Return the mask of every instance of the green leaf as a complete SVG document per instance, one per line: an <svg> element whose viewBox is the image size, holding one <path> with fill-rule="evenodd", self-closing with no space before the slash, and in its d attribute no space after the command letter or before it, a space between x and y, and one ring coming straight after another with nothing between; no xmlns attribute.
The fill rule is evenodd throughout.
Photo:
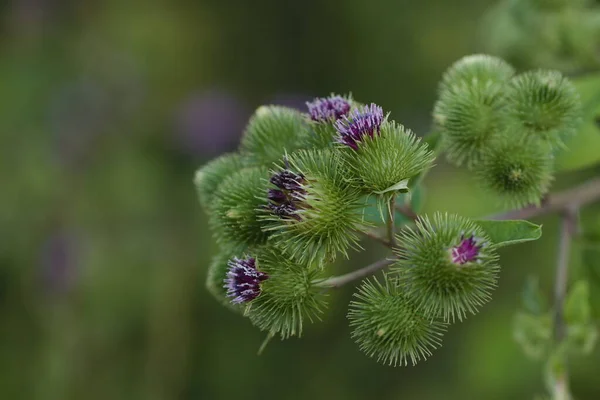
<svg viewBox="0 0 600 400"><path fill-rule="evenodd" d="M513 327L513 336L515 340L521 347L525 354L531 359L538 360L542 358L550 347L552 336L552 321L549 314L535 315L523 312L519 312L514 316Z"/></svg>
<svg viewBox="0 0 600 400"><path fill-rule="evenodd" d="M566 143L567 149L557 154L556 161L556 167L557 171L569 171L581 169L592 166L600 162L600 128L598 121L600 114L600 74L597 73L573 79L573 81L580 94L583 105L583 122L579 131L573 138Z"/></svg>
<svg viewBox="0 0 600 400"><path fill-rule="evenodd" d="M487 233L492 242L499 247L537 240L542 236L542 226L523 220L507 220L503 221L489 220L476 220L475 222Z"/></svg>
<svg viewBox="0 0 600 400"><path fill-rule="evenodd" d="M394 191L395 192L405 193L409 191L408 186L409 179L405 179L381 191L375 191L376 194L385 194L385 193Z"/></svg>
<svg viewBox="0 0 600 400"><path fill-rule="evenodd" d="M588 324L591 319L591 311L589 301L589 286L587 281L582 280L575 283L569 291L564 307L565 319L568 324Z"/></svg>

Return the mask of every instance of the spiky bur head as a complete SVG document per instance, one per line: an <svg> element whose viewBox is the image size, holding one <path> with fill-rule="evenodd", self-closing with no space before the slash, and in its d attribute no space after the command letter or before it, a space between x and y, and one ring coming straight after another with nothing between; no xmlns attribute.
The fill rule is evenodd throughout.
<svg viewBox="0 0 600 400"><path fill-rule="evenodd" d="M268 233L264 231L265 222L262 218L263 209L267 201L267 188L269 173L268 169L261 167L252 167L243 169L227 178L219 187L213 201L209 221L217 242L223 247L240 251L251 246L264 244L268 237Z"/></svg>
<svg viewBox="0 0 600 400"><path fill-rule="evenodd" d="M272 335L279 335L284 339L294 336L301 336L305 322L319 320L327 304L322 288L317 287L314 282L322 277L316 268L283 254L278 249L266 248L256 254L255 259L259 269L270 277L261 283L261 294L248 304L247 314L254 325Z"/></svg>
<svg viewBox="0 0 600 400"><path fill-rule="evenodd" d="M477 176L482 185L499 196L500 200L508 206L518 208L533 204L539 205L543 196L547 193L553 179L553 157L548 148L542 144L533 142L526 143L510 136L498 141L489 148L482 162L477 169Z"/></svg>
<svg viewBox="0 0 600 400"><path fill-rule="evenodd" d="M272 235L272 240L276 246L301 262L334 260L338 252L347 256L347 248L359 246L356 232L363 227L361 193L357 190L352 188L347 181L344 167L337 153L330 150L302 150L288 156L280 167L272 172L268 193L269 201L265 209L264 220L269 224L267 229Z"/></svg>
<svg viewBox="0 0 600 400"><path fill-rule="evenodd" d="M407 365L409 359L414 366L418 361L427 359L435 349L441 345L441 340L447 325L418 310L412 301L395 284L385 277L383 285L375 278L363 281L358 291L355 295L356 299L350 303L348 317L350 321L350 325L353 329L352 336L362 351L370 357L376 358L378 362L392 366Z"/></svg>
<svg viewBox="0 0 600 400"><path fill-rule="evenodd" d="M437 129L442 134L442 144L446 152L447 159L454 165L460 166L466 163L467 167L472 168L479 163L482 155L502 129L501 111L504 104L501 92L502 86L488 82L488 84L475 87L464 85L458 86L452 91L444 91L435 105L433 116Z"/></svg>
<svg viewBox="0 0 600 400"><path fill-rule="evenodd" d="M297 110L280 106L260 106L249 121L241 141L240 150L254 165L270 165L280 159L286 151L291 152L301 148L309 132L309 128L305 116Z"/></svg>
<svg viewBox="0 0 600 400"><path fill-rule="evenodd" d="M248 257L240 258L234 257L228 261L228 268L224 282L224 288L227 290L226 294L231 300L232 304L237 304L248 303L257 298L261 293L261 284L270 277L264 272L258 270L255 257Z"/></svg>
<svg viewBox="0 0 600 400"><path fill-rule="evenodd" d="M483 54L474 54L462 58L454 63L444 74L439 86L439 91L440 95L446 91L451 91L455 88L459 88L465 85L470 87L485 86L490 83L501 84L508 81L514 74L514 68L501 58Z"/></svg>
<svg viewBox="0 0 600 400"><path fill-rule="evenodd" d="M305 148L315 148L320 149L332 147L334 143L337 132L334 127L334 123L338 120L349 114L352 108L356 108L350 96L341 96L333 94L325 98L316 98L311 102L306 102L310 121L309 124L311 131L307 137L305 144Z"/></svg>
<svg viewBox="0 0 600 400"><path fill-rule="evenodd" d="M434 152L430 151L427 144L422 142L411 131L392 121L386 121L381 124L378 134L372 135L364 135L356 143L356 148L342 144L340 148L342 157L351 174L350 178L354 179L364 193L374 193L379 195L392 194L404 187L402 183L406 184L409 179L430 168L435 158Z"/></svg>
<svg viewBox="0 0 600 400"><path fill-rule="evenodd" d="M423 217L418 220L414 229L406 228L397 242L402 244L402 248L397 250L399 260L392 269L397 275L404 292L414 303L421 312L440 317L447 321L462 320L468 312L473 314L484 304L489 301L491 292L496 286L499 270L497 252L483 230L469 219L454 215L436 213L433 218Z"/></svg>
<svg viewBox="0 0 600 400"><path fill-rule="evenodd" d="M570 81L557 71L536 70L524 73L513 78L507 88L505 113L508 129L526 140L541 141L555 147L562 145L565 139L575 133L581 120L581 102L577 91Z"/></svg>
<svg viewBox="0 0 600 400"><path fill-rule="evenodd" d="M209 209L215 194L220 184L229 176L244 168L244 159L240 154L234 153L229 153L221 156L209 162L199 169L197 171L194 178L194 182L199 198L201 204L205 209Z"/></svg>

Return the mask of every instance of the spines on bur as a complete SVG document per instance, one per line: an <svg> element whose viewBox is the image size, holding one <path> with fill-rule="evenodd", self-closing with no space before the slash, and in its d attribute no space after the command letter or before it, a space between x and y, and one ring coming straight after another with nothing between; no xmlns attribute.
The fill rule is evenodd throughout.
<svg viewBox="0 0 600 400"><path fill-rule="evenodd" d="M392 281L385 276L383 285L375 278L363 282L350 305L348 316L352 329L352 336L364 353L382 363L392 366L408 365L409 360L414 366L418 361L427 359L440 344L446 325L419 310L411 300L404 295L402 289L397 287Z"/></svg>
<svg viewBox="0 0 600 400"><path fill-rule="evenodd" d="M468 219L455 215L436 213L432 220L424 216L418 220L414 229L408 228L403 231L399 239L403 246L397 250L399 260L392 271L396 272L404 293L424 313L442 318L450 323L465 318L467 313L473 314L490 299L490 294L496 285L499 269L495 247L481 228Z"/></svg>
<svg viewBox="0 0 600 400"><path fill-rule="evenodd" d="M244 168L245 163L243 157L236 153L230 153L221 156L209 162L196 171L194 181L201 205L205 208L205 210L209 209L213 198L220 184L229 176Z"/></svg>

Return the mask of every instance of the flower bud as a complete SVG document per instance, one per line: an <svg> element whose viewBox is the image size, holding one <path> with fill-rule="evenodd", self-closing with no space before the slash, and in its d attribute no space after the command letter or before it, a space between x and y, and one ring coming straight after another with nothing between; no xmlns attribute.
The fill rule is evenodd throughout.
<svg viewBox="0 0 600 400"><path fill-rule="evenodd" d="M220 184L229 176L237 172L244 167L244 162L241 155L234 153L229 153L221 156L207 163L196 172L194 181L201 205L206 209L209 208L215 193Z"/></svg>
<svg viewBox="0 0 600 400"><path fill-rule="evenodd" d="M343 166L338 154L329 150L302 150L289 156L285 161L285 166L273 172L270 181L272 186L264 192L269 198L264 217L268 224L267 231L271 233L275 245L301 262L333 260L339 252L346 255L348 247L357 247L358 238L356 232L363 226L361 194L348 184Z"/></svg>
<svg viewBox="0 0 600 400"><path fill-rule="evenodd" d="M250 246L265 244L269 234L264 231L265 221L261 218L267 199L267 190L269 171L265 168L257 167L243 169L226 179L220 186L214 198L209 221L218 243L226 247L242 250Z"/></svg>
<svg viewBox="0 0 600 400"><path fill-rule="evenodd" d="M383 285L377 279L365 280L355 295L356 299L351 302L348 317L350 321L350 325L353 329L352 336L364 353L371 357L376 357L378 362L392 366L407 365L409 359L414 366L419 360L424 360L431 355L433 350L441 345L441 341L446 325L417 309L410 299L405 296L399 288L386 277Z"/></svg>
<svg viewBox="0 0 600 400"><path fill-rule="evenodd" d="M506 91L506 104L505 113L509 130L526 141L540 141L555 147L562 146L565 139L575 133L581 120L581 103L578 92L568 79L564 78L560 72L539 70L526 72L512 79Z"/></svg>
<svg viewBox="0 0 600 400"><path fill-rule="evenodd" d="M270 248L265 248L255 254L255 262L258 267L269 278L261 281L260 286L261 293L251 301L247 310L247 314L253 324L262 330L268 331L270 335L279 334L283 340L296 335L301 336L305 320L312 322L319 319L326 306L325 297L321 289L315 285L316 279L321 278L317 269L283 254L278 250Z"/></svg>
<svg viewBox="0 0 600 400"><path fill-rule="evenodd" d="M260 106L250 120L241 141L240 150L250 161L254 165L270 165L280 159L286 151L291 152L300 149L309 134L309 130L305 115L293 109L280 106Z"/></svg>
<svg viewBox="0 0 600 400"><path fill-rule="evenodd" d="M497 142L489 148L482 162L477 168L477 176L482 185L498 195L503 203L509 206L517 208L532 204L539 204L543 196L547 193L553 178L553 157L547 148L538 143L525 143L521 140L508 137Z"/></svg>
<svg viewBox="0 0 600 400"><path fill-rule="evenodd" d="M483 54L474 54L462 58L454 63L444 74L439 87L440 96L444 91L452 91L456 88L466 87L485 87L490 84L502 84L508 81L514 74L514 68L510 65L500 58Z"/></svg>
<svg viewBox="0 0 600 400"><path fill-rule="evenodd" d="M473 314L490 299L490 293L496 285L499 269L495 247L481 228L468 219L455 215L436 213L431 221L428 217L419 218L414 229L408 228L403 231L398 241L403 247L396 251L400 259L392 270L398 273L398 278L405 293L421 311L429 315L440 316L446 321L462 320L468 312Z"/></svg>

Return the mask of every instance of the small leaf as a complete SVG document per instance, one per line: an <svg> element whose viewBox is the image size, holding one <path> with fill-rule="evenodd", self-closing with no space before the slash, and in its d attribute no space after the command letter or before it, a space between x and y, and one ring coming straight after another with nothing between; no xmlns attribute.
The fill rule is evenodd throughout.
<svg viewBox="0 0 600 400"><path fill-rule="evenodd" d="M507 220L503 221L489 220L477 220L476 222L488 235L492 242L499 247L537 240L542 236L542 226L523 220Z"/></svg>
<svg viewBox="0 0 600 400"><path fill-rule="evenodd" d="M585 325L589 323L591 319L591 311L589 301L589 286L587 281L582 280L575 283L569 291L564 307L565 319L568 324L578 324Z"/></svg>
<svg viewBox="0 0 600 400"><path fill-rule="evenodd" d="M595 325L591 324L582 325L578 324L567 326L567 344L570 350L580 353L584 355L588 355L592 353L598 338L598 330Z"/></svg>
<svg viewBox="0 0 600 400"><path fill-rule="evenodd" d="M530 358L535 360L539 360L545 355L547 350L550 346L552 337L551 318L549 314L539 315L534 315L523 312L519 312L514 316L513 327L513 336L515 340L521 347L526 355Z"/></svg>
<svg viewBox="0 0 600 400"><path fill-rule="evenodd" d="M382 191L376 191L373 193L380 194L384 194L388 192L397 191L401 193L407 193L409 190L408 186L409 180L410 179L405 179L387 188Z"/></svg>

